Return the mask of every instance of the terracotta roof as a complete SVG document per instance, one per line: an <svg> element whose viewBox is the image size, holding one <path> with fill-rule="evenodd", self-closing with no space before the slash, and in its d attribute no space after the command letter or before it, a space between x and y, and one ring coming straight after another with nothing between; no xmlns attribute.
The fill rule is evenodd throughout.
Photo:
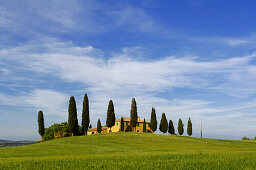
<svg viewBox="0 0 256 170"><path fill-rule="evenodd" d="M130 122L130 118L123 118L124 122ZM143 123L144 121L145 120L141 120L139 117L137 121L139 123ZM114 121L118 122L121 122L121 119L117 119ZM146 123L151 123L148 121L146 121Z"/></svg>
<svg viewBox="0 0 256 170"><path fill-rule="evenodd" d="M97 128L94 128L87 131L88 132L97 131ZM102 127L102 130L105 130L109 127Z"/></svg>

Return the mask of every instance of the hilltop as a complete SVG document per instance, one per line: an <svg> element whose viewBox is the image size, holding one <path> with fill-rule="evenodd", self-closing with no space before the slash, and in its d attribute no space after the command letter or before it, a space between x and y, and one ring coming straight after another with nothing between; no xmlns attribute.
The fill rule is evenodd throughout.
<svg viewBox="0 0 256 170"><path fill-rule="evenodd" d="M90 168L115 169L132 169L136 168L155 169L186 168L193 169L203 168L216 169L242 169L246 168L253 169L256 165L255 159L256 155L256 142L252 141L219 140L217 139L203 139L197 138L143 133L113 133L109 134L99 134L86 136L68 137L30 145L8 148L0 148L0 169L4 168L39 169L55 169L59 168L70 169L86 169Z"/></svg>

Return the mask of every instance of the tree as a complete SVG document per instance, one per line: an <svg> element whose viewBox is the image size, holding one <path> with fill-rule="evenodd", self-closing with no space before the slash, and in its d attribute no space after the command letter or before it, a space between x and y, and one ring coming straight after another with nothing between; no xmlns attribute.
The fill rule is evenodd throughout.
<svg viewBox="0 0 256 170"><path fill-rule="evenodd" d="M168 131L171 135L175 134L175 130L172 120L169 121L169 126Z"/></svg>
<svg viewBox="0 0 256 170"><path fill-rule="evenodd" d="M121 132L124 132L124 121L122 116L121 119Z"/></svg>
<svg viewBox="0 0 256 170"><path fill-rule="evenodd" d="M192 123L190 117L189 118L187 126L187 133L190 137L192 134Z"/></svg>
<svg viewBox="0 0 256 170"><path fill-rule="evenodd" d="M75 99L72 95L70 98L69 105L69 110L68 108L69 115L68 120L69 130L72 134L72 136L74 135L78 135L78 126L77 111Z"/></svg>
<svg viewBox="0 0 256 170"><path fill-rule="evenodd" d="M146 132L146 122L144 118L143 127L143 132Z"/></svg>
<svg viewBox="0 0 256 170"><path fill-rule="evenodd" d="M82 130L83 134L87 135L87 131L90 123L89 112L89 103L87 93L86 95L85 93L83 102L82 117Z"/></svg>
<svg viewBox="0 0 256 170"><path fill-rule="evenodd" d="M101 123L100 119L98 119L97 126L97 132L100 133L101 133L102 129Z"/></svg>
<svg viewBox="0 0 256 170"><path fill-rule="evenodd" d="M90 123L89 128L90 129L92 129L92 125Z"/></svg>
<svg viewBox="0 0 256 170"><path fill-rule="evenodd" d="M179 119L178 125L178 129L179 135L182 135L184 132L184 124L183 124L181 119Z"/></svg>
<svg viewBox="0 0 256 170"><path fill-rule="evenodd" d="M113 102L111 99L109 102L107 113L107 117L106 124L108 128L109 126L110 130L111 132L111 127L115 125L115 118L114 107Z"/></svg>
<svg viewBox="0 0 256 170"><path fill-rule="evenodd" d="M44 125L44 118L43 113L44 112L40 111L38 113L38 126L39 130L38 131L42 139L43 142L43 136L45 132Z"/></svg>
<svg viewBox="0 0 256 170"><path fill-rule="evenodd" d="M138 120L137 111L137 107L136 102L134 97L132 100L132 101L130 113L130 119L131 117L130 124L134 131L135 131L135 129L137 125L137 118Z"/></svg>
<svg viewBox="0 0 256 170"><path fill-rule="evenodd" d="M160 124L160 131L164 133L166 133L168 129L168 123L166 118L165 113L162 113L162 116Z"/></svg>
<svg viewBox="0 0 256 170"><path fill-rule="evenodd" d="M157 122L155 108L152 107L151 115L150 126L151 129L154 133L157 129Z"/></svg>

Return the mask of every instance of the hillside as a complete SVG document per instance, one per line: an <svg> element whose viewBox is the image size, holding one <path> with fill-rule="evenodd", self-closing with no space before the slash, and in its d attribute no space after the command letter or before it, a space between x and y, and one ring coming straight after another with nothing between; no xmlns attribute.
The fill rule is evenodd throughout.
<svg viewBox="0 0 256 170"><path fill-rule="evenodd" d="M256 142L252 141L238 141L210 139L202 139L185 137L154 134L132 133L115 133L111 134L99 134L87 136L69 137L26 146L22 146L9 148L0 148L0 169L8 169L12 168L27 169L55 169L59 168L63 169L86 169L90 168L101 169L132 169L137 168L148 169L152 169L156 168L161 169L177 168L190 169L206 168L213 169L245 169L243 168L253 169L256 165Z"/></svg>

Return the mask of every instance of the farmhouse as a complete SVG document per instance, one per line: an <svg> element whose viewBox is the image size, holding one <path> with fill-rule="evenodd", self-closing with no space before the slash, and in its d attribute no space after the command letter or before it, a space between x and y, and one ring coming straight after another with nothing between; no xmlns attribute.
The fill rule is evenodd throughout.
<svg viewBox="0 0 256 170"><path fill-rule="evenodd" d="M102 131L101 133L118 132L122 131L121 130L121 119L117 119L115 120L115 124L112 128L111 126L111 129L107 127L102 127ZM144 120L141 120L139 116L137 120L137 125L135 131L138 132L143 132L143 124ZM123 118L124 124L124 129L125 131L129 131L130 123L130 118ZM150 128L150 122L148 121L146 121L146 132L153 133L153 132ZM94 128L87 131L88 136L89 135L98 133L97 132L97 128Z"/></svg>

